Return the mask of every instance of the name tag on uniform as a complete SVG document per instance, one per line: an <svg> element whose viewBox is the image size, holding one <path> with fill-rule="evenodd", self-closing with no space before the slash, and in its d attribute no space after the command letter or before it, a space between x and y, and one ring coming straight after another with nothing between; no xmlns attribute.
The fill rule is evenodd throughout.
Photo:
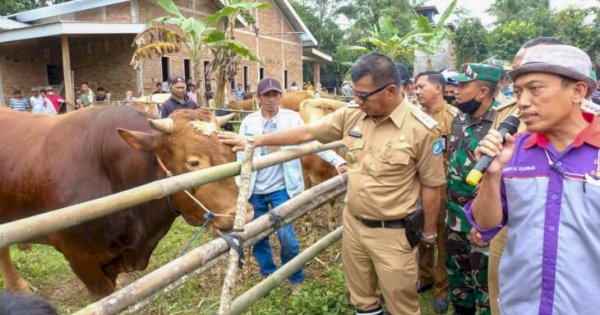
<svg viewBox="0 0 600 315"><path fill-rule="evenodd" d="M362 138L363 134L358 131L354 130L350 130L352 131L349 131L348 135L351 137L360 138Z"/></svg>

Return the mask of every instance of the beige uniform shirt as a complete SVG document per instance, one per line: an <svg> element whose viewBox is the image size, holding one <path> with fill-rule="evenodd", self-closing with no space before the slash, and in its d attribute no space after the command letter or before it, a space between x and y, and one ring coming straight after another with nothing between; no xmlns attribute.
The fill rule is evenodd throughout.
<svg viewBox="0 0 600 315"><path fill-rule="evenodd" d="M436 122L415 106L410 104L406 99L386 118L378 122L364 113L355 105L342 108L318 121L309 125L312 133L318 141L325 143L342 139L348 149L347 159L349 180L346 197L347 210L351 215L365 219L378 220L393 220L402 218L416 210L421 185L437 187L446 183L441 151L437 145L441 144L436 128Z"/></svg>
<svg viewBox="0 0 600 315"><path fill-rule="evenodd" d="M426 107L422 107L423 111L433 118L438 124L437 129L444 142L444 166L447 171L448 147L449 141L449 137L451 133L452 126L452 122L454 118L458 113L458 109L444 102L443 106L431 112L427 111Z"/></svg>

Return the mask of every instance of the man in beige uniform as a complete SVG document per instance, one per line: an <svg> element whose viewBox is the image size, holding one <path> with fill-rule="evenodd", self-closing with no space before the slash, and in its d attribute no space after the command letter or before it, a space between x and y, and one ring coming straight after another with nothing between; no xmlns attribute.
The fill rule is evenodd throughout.
<svg viewBox="0 0 600 315"><path fill-rule="evenodd" d="M399 89L400 78L392 60L383 54L373 53L361 57L354 65L351 70L356 105L342 108L315 123L259 136L254 139L256 145L285 145L303 143L315 139L325 143L342 139L348 148L347 158L349 179L346 197L346 208L343 215L344 233L342 243L342 259L344 272L352 303L356 309L356 314L384 314L376 290L379 285L391 314L404 315L421 314L416 290L417 268L415 260L416 250L408 242L404 227L406 217L417 210L417 199L421 196L425 218L422 241L434 243L436 239L435 231L440 199L440 186L445 183L441 142L436 133L437 123L423 112L409 103ZM245 141L221 134L222 142L234 145L235 150L242 149Z"/></svg>
<svg viewBox="0 0 600 315"><path fill-rule="evenodd" d="M416 75L416 93L417 99L423 110L435 120L438 124L438 131L444 143L444 166L447 171L447 153L446 146L448 138L451 132L452 121L459 110L445 102L443 98L446 84L446 79L440 72L428 71ZM448 298L449 287L448 276L445 261L446 252L444 238L438 237L436 247L438 252L437 259L434 265L434 256L435 248L426 244L420 244L418 253L419 275L419 279L417 290L420 292L424 291L432 286L434 287L434 296L433 307L435 312L439 314L446 314L448 307ZM445 185L441 191L441 200L436 230L437 235L441 236L445 234L446 197Z"/></svg>

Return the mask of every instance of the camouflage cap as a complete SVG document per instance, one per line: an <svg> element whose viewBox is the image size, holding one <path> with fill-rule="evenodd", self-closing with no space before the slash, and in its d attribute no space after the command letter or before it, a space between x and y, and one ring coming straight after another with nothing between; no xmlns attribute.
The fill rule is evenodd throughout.
<svg viewBox="0 0 600 315"><path fill-rule="evenodd" d="M475 63L467 63L462 65L460 72L455 78L458 82L468 82L476 80L480 80L492 82L499 82L501 77L502 68L497 66L485 64Z"/></svg>

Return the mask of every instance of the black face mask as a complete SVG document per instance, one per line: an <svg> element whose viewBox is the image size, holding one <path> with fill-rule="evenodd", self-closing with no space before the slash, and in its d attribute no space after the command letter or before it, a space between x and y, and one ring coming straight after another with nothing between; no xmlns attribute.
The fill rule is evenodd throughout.
<svg viewBox="0 0 600 315"><path fill-rule="evenodd" d="M468 114L472 114L474 113L478 110L482 103L478 101L477 102L474 98L464 103L458 104L456 104L456 107L462 112Z"/></svg>
<svg viewBox="0 0 600 315"><path fill-rule="evenodd" d="M453 95L444 95L443 97L446 102L451 105L453 104L455 100L455 96Z"/></svg>

